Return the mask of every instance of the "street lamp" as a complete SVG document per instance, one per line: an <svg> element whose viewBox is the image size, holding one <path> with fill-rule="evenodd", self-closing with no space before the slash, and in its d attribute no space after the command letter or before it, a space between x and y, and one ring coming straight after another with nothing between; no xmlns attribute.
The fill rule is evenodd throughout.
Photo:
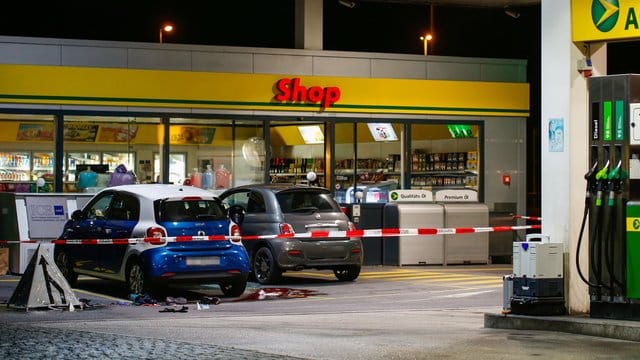
<svg viewBox="0 0 640 360"><path fill-rule="evenodd" d="M421 40L423 41L424 47L424 56L427 56L428 52L428 41L432 40L432 38L433 38L431 34L426 34L425 36L421 36L420 39Z"/></svg>
<svg viewBox="0 0 640 360"><path fill-rule="evenodd" d="M169 24L168 24L161 26L161 27L159 31L159 43L162 44L163 42L163 32L170 32L173 30L173 26Z"/></svg>

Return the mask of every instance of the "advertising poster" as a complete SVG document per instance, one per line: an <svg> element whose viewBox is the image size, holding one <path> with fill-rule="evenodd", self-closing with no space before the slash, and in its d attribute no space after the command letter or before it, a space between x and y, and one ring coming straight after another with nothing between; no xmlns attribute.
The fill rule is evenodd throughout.
<svg viewBox="0 0 640 360"><path fill-rule="evenodd" d="M65 223L67 219L66 212L67 199L65 197L41 196L31 196L26 198L27 216L30 238L37 239L48 238L46 239L56 238L61 234Z"/></svg>
<svg viewBox="0 0 640 360"><path fill-rule="evenodd" d="M391 124L389 123L369 123L368 126L372 136L375 141L397 141L398 138Z"/></svg>
<svg viewBox="0 0 640 360"><path fill-rule="evenodd" d="M549 119L548 142L549 140L549 152L564 152L564 119L561 118Z"/></svg>
<svg viewBox="0 0 640 360"><path fill-rule="evenodd" d="M124 143L132 141L136 136L138 129L138 125L116 124L106 124L100 125L100 129L98 139L99 142L109 142Z"/></svg>
<svg viewBox="0 0 640 360"><path fill-rule="evenodd" d="M17 136L17 140L22 141L53 141L54 128L53 124L47 123L36 124L32 123L20 123Z"/></svg>
<svg viewBox="0 0 640 360"><path fill-rule="evenodd" d="M170 126L170 144L212 144L215 132L215 128L211 127L202 127L180 126Z"/></svg>
<svg viewBox="0 0 640 360"><path fill-rule="evenodd" d="M99 126L92 124L65 124L64 129L64 141L87 142L95 142Z"/></svg>

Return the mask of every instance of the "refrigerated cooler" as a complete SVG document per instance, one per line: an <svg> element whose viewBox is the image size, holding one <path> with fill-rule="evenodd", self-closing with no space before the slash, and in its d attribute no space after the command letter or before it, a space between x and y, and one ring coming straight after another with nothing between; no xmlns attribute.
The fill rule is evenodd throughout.
<svg viewBox="0 0 640 360"><path fill-rule="evenodd" d="M40 152L21 151L17 152L0 152L0 191L7 192L48 192L54 190L50 183L53 179L54 169L54 154L51 152ZM44 186L37 188L35 183L38 178L43 178L47 181Z"/></svg>
<svg viewBox="0 0 640 360"><path fill-rule="evenodd" d="M30 180L31 160L31 156L30 152L0 152L0 181L5 182L28 181Z"/></svg>

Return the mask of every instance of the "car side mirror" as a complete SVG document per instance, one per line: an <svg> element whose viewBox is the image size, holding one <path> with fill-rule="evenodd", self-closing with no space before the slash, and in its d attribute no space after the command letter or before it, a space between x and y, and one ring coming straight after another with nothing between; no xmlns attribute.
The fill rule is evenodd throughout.
<svg viewBox="0 0 640 360"><path fill-rule="evenodd" d="M82 217L82 211L78 209L78 210L73 211L71 215L71 219L75 221L80 221Z"/></svg>
<svg viewBox="0 0 640 360"><path fill-rule="evenodd" d="M238 205L232 205L227 211L228 217L235 223L239 225L243 222L245 214L245 212L244 208Z"/></svg>

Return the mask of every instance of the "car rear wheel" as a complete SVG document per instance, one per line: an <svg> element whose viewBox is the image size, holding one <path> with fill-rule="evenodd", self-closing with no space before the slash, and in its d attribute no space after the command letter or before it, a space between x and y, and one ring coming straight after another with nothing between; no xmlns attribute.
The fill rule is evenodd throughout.
<svg viewBox="0 0 640 360"><path fill-rule="evenodd" d="M145 274L142 264L139 260L135 259L130 262L128 266L126 275L127 285L129 292L133 294L141 294L149 288L149 284Z"/></svg>
<svg viewBox="0 0 640 360"><path fill-rule="evenodd" d="M75 286L77 282L78 277L77 273L73 271L73 263L69 254L65 251L60 251L56 253L55 261L56 265L71 287Z"/></svg>
<svg viewBox="0 0 640 360"><path fill-rule="evenodd" d="M243 294L246 288L247 282L246 277L230 281L222 283L220 285L221 290L225 296L232 297L237 297Z"/></svg>
<svg viewBox="0 0 640 360"><path fill-rule="evenodd" d="M257 282L264 285L273 284L279 281L282 274L282 270L278 266L271 251L268 247L262 247L256 251L253 261L253 274Z"/></svg>
<svg viewBox="0 0 640 360"><path fill-rule="evenodd" d="M340 281L353 281L358 278L359 274L361 270L361 266L353 265L351 266L346 266L333 269L335 277Z"/></svg>

